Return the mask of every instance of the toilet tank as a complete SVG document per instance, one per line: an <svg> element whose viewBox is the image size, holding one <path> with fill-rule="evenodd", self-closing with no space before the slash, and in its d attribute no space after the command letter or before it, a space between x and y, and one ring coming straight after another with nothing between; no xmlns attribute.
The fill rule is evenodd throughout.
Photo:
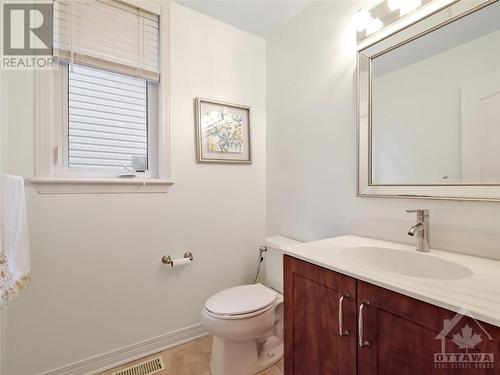
<svg viewBox="0 0 500 375"><path fill-rule="evenodd" d="M268 251L263 254L264 260L262 264L263 270L263 280L265 285L272 288L281 293L283 293L283 254L282 248L285 246L296 245L302 243L292 239L280 236L266 237L265 243Z"/></svg>

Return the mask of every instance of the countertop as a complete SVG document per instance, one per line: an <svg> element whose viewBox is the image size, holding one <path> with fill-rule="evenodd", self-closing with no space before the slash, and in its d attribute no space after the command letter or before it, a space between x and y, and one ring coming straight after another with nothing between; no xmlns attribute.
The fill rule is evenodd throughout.
<svg viewBox="0 0 500 375"><path fill-rule="evenodd" d="M359 236L344 236L334 238L292 245L286 245L281 247L284 253L317 265L352 277L455 312L467 312L474 318L496 326L500 328L500 261L445 251L432 249L430 253L418 253L422 256L435 257L454 262L470 269L470 274L463 278L448 279L444 278L437 279L414 277L382 270L366 265L360 265L348 257L341 255L346 253L347 249L357 247L370 247L387 248L416 253L415 247L398 243L378 240Z"/></svg>

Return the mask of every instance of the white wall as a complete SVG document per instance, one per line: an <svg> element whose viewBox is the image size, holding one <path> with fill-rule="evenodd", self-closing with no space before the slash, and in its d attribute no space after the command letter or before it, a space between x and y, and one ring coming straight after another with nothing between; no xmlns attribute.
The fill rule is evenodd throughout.
<svg viewBox="0 0 500 375"><path fill-rule="evenodd" d="M5 95L7 88L6 86L7 84L4 70L0 70L0 173L4 172L4 163L7 143L6 142L7 137L6 116L6 108L7 110L6 101L6 95ZM3 28L0 28L0 37L3 41Z"/></svg>
<svg viewBox="0 0 500 375"><path fill-rule="evenodd" d="M313 2L268 41L267 52L267 168L266 173L267 195L267 233L285 235L301 240L312 240L350 233L351 220L359 218L372 218L413 222L416 218L405 213L405 208L430 207L432 224L495 233L500 233L500 203L430 201L418 200L356 198L355 46L355 36L350 24L352 16L363 3L352 1L333 1L328 2ZM478 249L471 248L473 254ZM500 243L497 250L500 255Z"/></svg>
<svg viewBox="0 0 500 375"><path fill-rule="evenodd" d="M171 126L172 164L175 183L168 194L148 195L40 195L32 188L28 188L28 208L32 249L33 284L7 308L3 373L10 375L28 375L51 369L198 323L203 303L210 295L226 287L249 282L255 271L256 249L265 236L265 44L263 40L173 3L171 9L172 56L171 77ZM254 163L250 165L200 165L195 162L194 108L193 99L197 96L253 105L253 137ZM29 176L33 169L33 132L30 76L16 73L10 94L12 101L9 128L9 172ZM162 254L182 255L186 249L192 250L195 258L193 265L180 269L165 268L160 261Z"/></svg>
<svg viewBox="0 0 500 375"><path fill-rule="evenodd" d="M4 104L5 97L4 92L6 89L6 81L4 77L4 72L0 70L0 173L2 173L4 169L4 157L6 146L6 141L7 137L5 121L6 117L6 111L5 113L6 108Z"/></svg>
<svg viewBox="0 0 500 375"><path fill-rule="evenodd" d="M6 143L6 133L5 128L6 128L4 119L5 115L5 108L3 104L4 96L3 94L5 85L5 80L3 77L4 73L0 70L0 174L4 172L4 167L3 162ZM0 373L1 375L2 361L1 355L3 346L2 339L2 310L0 310ZM0 227L0 244L3 239L2 237L3 235Z"/></svg>

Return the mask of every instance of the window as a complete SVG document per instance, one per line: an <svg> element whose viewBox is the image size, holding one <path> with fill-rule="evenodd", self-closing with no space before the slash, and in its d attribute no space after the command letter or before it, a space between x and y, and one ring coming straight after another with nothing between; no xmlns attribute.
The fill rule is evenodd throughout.
<svg viewBox="0 0 500 375"><path fill-rule="evenodd" d="M145 80L77 65L73 65L68 75L68 168L105 168L128 167L140 172L148 171L148 101L147 88L148 84Z"/></svg>
<svg viewBox="0 0 500 375"><path fill-rule="evenodd" d="M92 0L83 2L68 0L54 0L54 54L57 59L57 67L54 71L37 73L36 81L40 129L37 138L37 161L35 185L63 184L68 187L55 190L65 192L78 184L98 186L96 192L104 191L104 184L135 187L168 184L166 180L165 109L160 104L160 98L165 91L160 85L160 19L158 15L117 0Z"/></svg>

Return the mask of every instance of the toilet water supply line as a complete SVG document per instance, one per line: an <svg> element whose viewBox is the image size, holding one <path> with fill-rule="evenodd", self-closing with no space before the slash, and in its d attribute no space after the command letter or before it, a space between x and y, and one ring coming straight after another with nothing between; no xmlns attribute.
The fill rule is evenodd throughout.
<svg viewBox="0 0 500 375"><path fill-rule="evenodd" d="M256 284L260 271L261 265L264 260L264 259L262 255L264 251L265 252L267 251L267 247L265 245L261 245L260 247L259 245L259 253L258 262L258 266L255 278L253 282L253 284Z"/></svg>

